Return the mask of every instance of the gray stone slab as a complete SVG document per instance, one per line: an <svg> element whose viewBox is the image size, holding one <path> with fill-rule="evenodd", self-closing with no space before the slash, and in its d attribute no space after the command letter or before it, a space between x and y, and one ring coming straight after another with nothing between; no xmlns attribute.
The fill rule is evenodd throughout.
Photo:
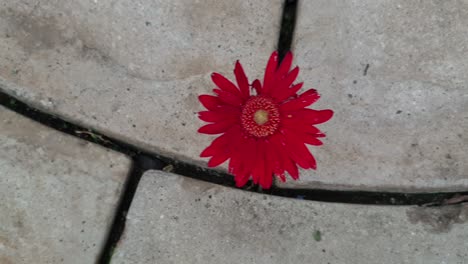
<svg viewBox="0 0 468 264"><path fill-rule="evenodd" d="M57 263L94 263L103 246L130 166L130 160L124 156L50 129L0 107L0 264Z"/></svg>
<svg viewBox="0 0 468 264"><path fill-rule="evenodd" d="M402 263L415 264L466 263L468 242L468 204L439 208L375 206L323 203L262 195L220 186L162 172L148 172L143 175L128 215L125 233L113 255L111 264L182 263L254 263L258 264L291 263L370 263Z"/></svg>
<svg viewBox="0 0 468 264"><path fill-rule="evenodd" d="M204 124L197 117L196 112L203 110L197 98L198 94L209 93L214 88L209 75L214 71L233 77L234 62L240 59L251 79L262 77L267 59L276 46L283 0L209 1L124 0L110 1L91 0L75 1L70 0L30 1L4 0L0 5L0 89L44 110L155 152L180 159L206 165L206 160L199 159L199 154L213 138L196 133L197 129Z"/></svg>
<svg viewBox="0 0 468 264"><path fill-rule="evenodd" d="M318 171L303 171L301 182L290 181L279 186L316 188L381 190L392 191L451 191L468 189L468 78L468 3L464 1L406 1L400 0L336 1L320 0L316 1L300 1L294 45L295 63L302 67L300 77L308 87L317 88L323 97L314 107L319 108L332 108L335 112L333 119L319 127L327 134L324 146L312 149L318 161Z"/></svg>

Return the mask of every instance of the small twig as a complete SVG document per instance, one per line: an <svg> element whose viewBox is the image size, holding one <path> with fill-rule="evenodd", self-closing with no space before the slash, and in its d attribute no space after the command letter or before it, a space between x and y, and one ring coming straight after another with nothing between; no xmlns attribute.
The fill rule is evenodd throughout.
<svg viewBox="0 0 468 264"><path fill-rule="evenodd" d="M440 202L435 202L423 204L422 206L426 207L439 206L453 205L460 204L467 202L468 202L468 195L461 195L457 194L450 198L446 199Z"/></svg>
<svg viewBox="0 0 468 264"><path fill-rule="evenodd" d="M445 205L450 205L464 203L464 202L468 202L468 195L455 195L454 197L444 200L442 204Z"/></svg>
<svg viewBox="0 0 468 264"><path fill-rule="evenodd" d="M103 138L103 136L99 135L96 134L90 131L86 131L79 130L75 131L75 133L80 135L83 134L90 136L93 140L98 141L104 142L107 143L111 143L110 141Z"/></svg>

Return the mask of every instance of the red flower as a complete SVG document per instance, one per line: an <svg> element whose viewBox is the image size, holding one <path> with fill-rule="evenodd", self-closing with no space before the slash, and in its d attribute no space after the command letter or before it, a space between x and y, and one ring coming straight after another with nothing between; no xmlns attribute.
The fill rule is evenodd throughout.
<svg viewBox="0 0 468 264"><path fill-rule="evenodd" d="M290 71L293 55L289 52L278 67L278 54L275 50L271 56L266 67L263 84L257 79L250 85L241 65L237 60L234 71L238 86L216 72L211 75L213 82L219 89L213 89L216 96L208 95L199 95L199 100L208 111L199 112L199 118L204 121L212 123L199 128L198 132L206 134L222 134L211 143L199 156L204 157L211 157L208 163L208 167L215 167L229 159L229 172L234 175L237 187L242 187L252 177L254 184L259 184L265 189L271 188L273 175L277 175L284 183L286 171L296 181L299 177L297 165L305 169L316 169L316 161L305 144L318 146L323 144L318 138L326 136L313 125L328 121L333 115L333 110L316 110L305 108L317 101L320 97L316 90L310 89L301 94L297 94L304 83L293 84L299 72L300 68L296 67ZM256 94L251 94L250 87L254 89Z"/></svg>

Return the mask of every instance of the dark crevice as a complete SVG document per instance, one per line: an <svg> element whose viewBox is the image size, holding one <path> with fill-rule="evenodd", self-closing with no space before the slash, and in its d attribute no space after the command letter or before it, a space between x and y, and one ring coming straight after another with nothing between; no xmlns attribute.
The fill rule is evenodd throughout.
<svg viewBox="0 0 468 264"><path fill-rule="evenodd" d="M114 218L105 247L101 254L99 263L109 263L113 251L124 231L126 216L143 173L148 170L163 170L184 176L229 187L235 187L235 182L229 174L183 162L145 151L135 146L104 135L94 130L80 126L64 120L58 117L33 108L0 90L0 105L44 125L73 136L102 146L130 156L133 160L133 164ZM242 190L259 193L305 200L340 203L375 205L425 205L432 206L445 205L449 201L457 200L456 197L468 197L468 190L464 192L418 193L382 192L348 191L325 190L319 189L289 189L273 187L269 190L264 190L250 182Z"/></svg>
<svg viewBox="0 0 468 264"><path fill-rule="evenodd" d="M118 205L108 237L99 259L99 263L109 263L113 252L125 229L126 216L143 173L148 170L162 170L188 177L229 187L236 187L233 177L229 174L183 162L143 150L133 145L105 135L94 130L71 123L51 114L46 113L32 107L5 93L0 90L0 105L46 126L78 138L100 145L131 157L133 162ZM269 190L263 190L250 181L242 190L277 196L316 201L340 203L374 205L418 205L437 206L447 204L448 201L457 201L456 197L468 197L468 192L417 193L387 192L343 191L316 189L290 189L273 187ZM285 0L283 10L280 32L277 47L281 61L291 48L296 20L298 0ZM366 75L370 64L367 64L363 74Z"/></svg>
<svg viewBox="0 0 468 264"><path fill-rule="evenodd" d="M223 172L198 166L145 151L135 146L101 134L91 129L82 127L31 107L11 96L0 91L0 104L13 111L51 128L119 152L129 156L134 160L134 166L127 186L132 186L136 188L137 183L143 172L149 169L163 170L180 175L229 187L235 187L235 183L232 176ZM430 204L434 205L441 204L446 200L458 196L468 195L468 190L464 192L416 193L392 192L354 191L347 191L316 189L292 189L273 187L269 190L263 190L250 182L242 190L284 197L288 197L307 200L342 203L365 204L394 205L419 205ZM133 196L133 194L128 194L127 198ZM128 191L130 191L130 187L127 187Z"/></svg>
<svg viewBox="0 0 468 264"><path fill-rule="evenodd" d="M290 52L293 39L296 20L298 0L284 0L283 10L281 24L277 48L279 55L280 62L284 57L289 50Z"/></svg>
<svg viewBox="0 0 468 264"><path fill-rule="evenodd" d="M1 91L0 92L0 104L9 109L17 113L49 127L67 134L71 135L116 151L127 155L133 157L138 154L142 153L140 150L128 144L101 134L91 129L80 126L64 120L58 117L38 110Z"/></svg>
<svg viewBox="0 0 468 264"><path fill-rule="evenodd" d="M132 202L140 180L144 172L148 170L160 170L164 167L164 163L160 160L144 155L139 154L134 157L132 167L124 187L123 194L118 205L110 231L103 249L101 252L98 263L103 264L110 263L114 250L122 235L125 229L126 217Z"/></svg>
<svg viewBox="0 0 468 264"><path fill-rule="evenodd" d="M427 193L411 193L389 192L354 191L342 191L313 189L295 189L279 188L273 187L270 191L272 195L294 198L298 199L325 202L370 205L408 205L431 206L445 205L447 201L456 197L468 195L468 192L449 192Z"/></svg>

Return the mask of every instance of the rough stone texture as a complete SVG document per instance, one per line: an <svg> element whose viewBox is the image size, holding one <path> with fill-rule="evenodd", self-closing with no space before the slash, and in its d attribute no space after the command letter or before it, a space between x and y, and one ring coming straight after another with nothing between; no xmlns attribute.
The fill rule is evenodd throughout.
<svg viewBox="0 0 468 264"><path fill-rule="evenodd" d="M124 156L52 130L0 107L0 257L1 264L51 263L94 263L105 241L130 164L129 159Z"/></svg>
<svg viewBox="0 0 468 264"><path fill-rule="evenodd" d="M20 98L37 107L119 138L158 153L201 164L206 164L198 156L202 149L208 145L211 139L195 132L203 124L195 115L202 108L197 99L198 94L210 93L213 87L209 76L214 70L233 78L232 72L236 60L240 59L252 80L261 76L269 55L275 49L281 16L282 0L191 1L141 0L126 0L108 1L86 0L75 1L69 0L31 1L5 0L0 3L0 77L3 81L0 89Z"/></svg>
<svg viewBox="0 0 468 264"><path fill-rule="evenodd" d="M147 172L142 178L127 218L126 231L113 256L111 264L182 263L253 263L257 264L292 263L357 263L368 264L383 263L433 264L448 263L459 264L466 263L468 242L468 204L450 207L434 208L350 205L306 201L256 194L224 187L162 172Z"/></svg>
<svg viewBox="0 0 468 264"><path fill-rule="evenodd" d="M292 187L324 187L328 188L409 191L468 190L468 184L468 81L468 2L452 0L446 1L408 1L400 0L336 1L321 0L317 1L300 1L294 46L297 64L302 67L300 76L308 87L317 87L323 98L316 104L315 108L330 108L335 110L335 116L330 122L320 126L327 135L324 147L312 149L318 161L318 171L302 172L302 180L280 185Z"/></svg>

